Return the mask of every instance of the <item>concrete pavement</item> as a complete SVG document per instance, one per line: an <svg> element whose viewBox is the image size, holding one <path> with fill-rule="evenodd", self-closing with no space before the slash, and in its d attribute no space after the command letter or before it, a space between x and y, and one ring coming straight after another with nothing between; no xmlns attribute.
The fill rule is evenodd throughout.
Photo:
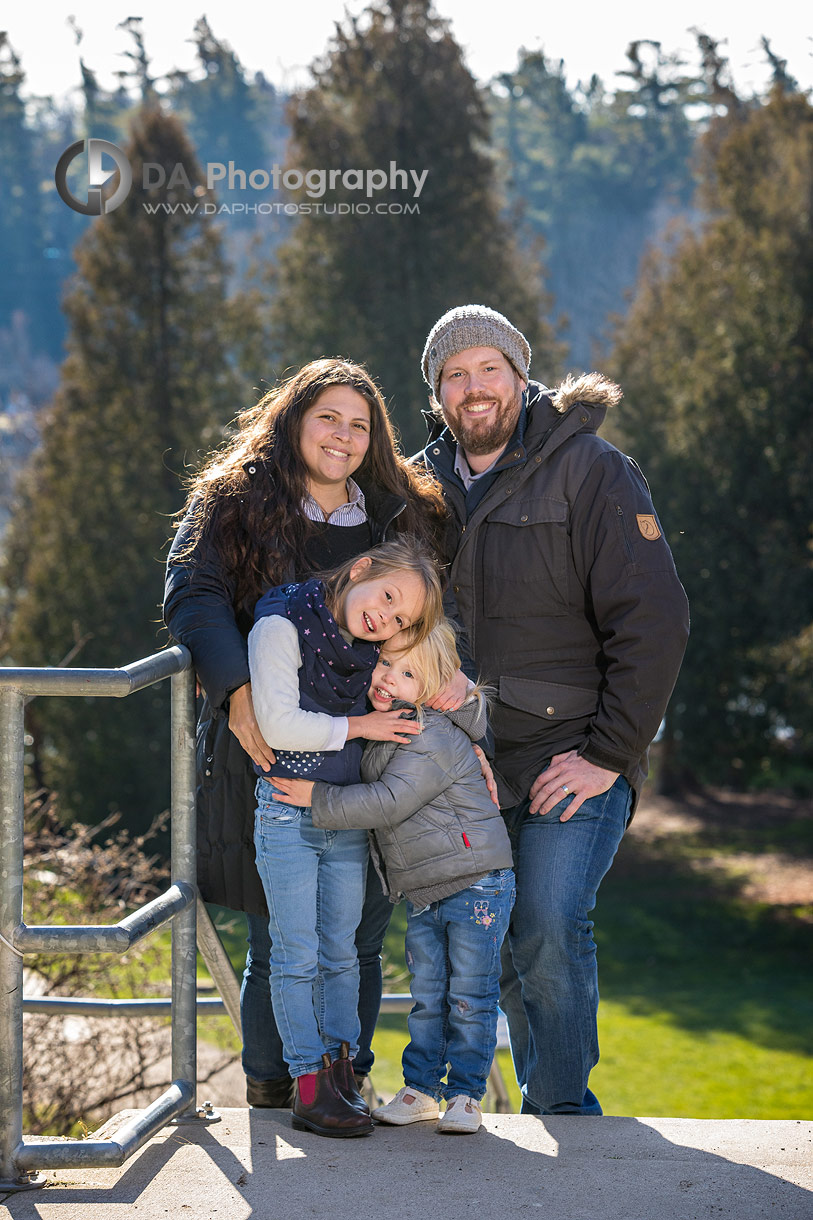
<svg viewBox="0 0 813 1220"><path fill-rule="evenodd" d="M429 1220L436 1217L550 1217L565 1220L813 1220L813 1121L722 1121L658 1118L550 1118L488 1114L476 1136L441 1136L430 1122L399 1128L379 1126L372 1136L343 1141L293 1131L285 1111L221 1109L222 1121L211 1125L182 1125L165 1129L120 1169L59 1171L44 1189L0 1197L0 1220L197 1220L304 1220L315 1216L338 1220ZM109 1134L122 1115L97 1134Z"/></svg>

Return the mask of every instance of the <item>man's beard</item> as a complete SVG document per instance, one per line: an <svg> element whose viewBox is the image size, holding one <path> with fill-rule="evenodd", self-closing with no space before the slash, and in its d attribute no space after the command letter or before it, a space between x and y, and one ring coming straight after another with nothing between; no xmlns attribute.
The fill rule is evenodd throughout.
<svg viewBox="0 0 813 1220"><path fill-rule="evenodd" d="M494 417L490 422L481 424L476 419L468 420L464 414L466 407L479 402L493 401L494 396L482 395L468 397L456 410L457 418L451 420L447 414L447 423L466 453L475 456L481 456L500 451L505 447L515 430L521 409L522 387L515 387L514 393L508 401L498 402Z"/></svg>

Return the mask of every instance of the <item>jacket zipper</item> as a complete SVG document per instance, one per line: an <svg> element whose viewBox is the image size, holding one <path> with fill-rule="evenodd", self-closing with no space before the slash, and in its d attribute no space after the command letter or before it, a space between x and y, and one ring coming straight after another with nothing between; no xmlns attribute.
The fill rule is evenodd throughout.
<svg viewBox="0 0 813 1220"><path fill-rule="evenodd" d="M387 532L395 521L407 507L406 500L400 506L381 527L380 532L380 537L382 542L386 540Z"/></svg>
<svg viewBox="0 0 813 1220"><path fill-rule="evenodd" d="M620 519L624 543L629 562L634 563L635 559L634 553L630 542L626 524L625 514L620 504L615 504L615 511Z"/></svg>

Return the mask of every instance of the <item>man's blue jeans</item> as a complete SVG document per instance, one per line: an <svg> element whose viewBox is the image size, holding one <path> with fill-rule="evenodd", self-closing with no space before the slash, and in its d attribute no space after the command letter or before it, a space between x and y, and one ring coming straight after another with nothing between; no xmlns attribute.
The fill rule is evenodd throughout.
<svg viewBox="0 0 813 1220"><path fill-rule="evenodd" d="M589 913L595 906L599 885L611 865L629 818L632 790L621 776L607 792L586 801L568 822L558 820L572 798L565 799L545 816L529 815L529 800L503 812L514 845L517 898L504 948L500 1004L507 1017L514 1066L523 1097L522 1113L601 1115L601 1106L588 1086L589 1075L599 1058L597 1027L598 989L596 950Z"/></svg>
<svg viewBox="0 0 813 1220"><path fill-rule="evenodd" d="M245 1075L259 1081L279 1080L288 1075L288 1068L274 1017L270 989L270 966L271 944L267 915L247 914L248 949L240 996L241 1020L243 1040L242 1062ZM371 1044L380 1008L382 989L382 965L381 956L384 939L394 907L385 895L378 875L371 861L368 866L366 890L361 919L355 937L359 968L359 990L358 1013L360 1025L359 1050L353 1065L356 1073L369 1074L374 1060Z"/></svg>
<svg viewBox="0 0 813 1220"><path fill-rule="evenodd" d="M402 1064L405 1083L436 1099L465 1095L478 1100L483 1097L496 1045L497 1008L499 999L500 953L515 895L514 874L510 868L487 874L467 889L416 911L412 903L407 903L406 962L412 974L410 989L415 1002L408 1018L410 1041L403 1052Z"/></svg>
<svg viewBox="0 0 813 1220"><path fill-rule="evenodd" d="M289 1073L293 1077L320 1070L324 1051L337 1059L342 1041L349 1042L351 1058L358 1052L358 964L355 948L355 932L361 916L368 860L367 833L362 830L322 830L313 826L311 810L274 801L271 782L261 778L257 784L257 808L255 820L256 861L268 904L271 941L270 981L273 1009Z"/></svg>

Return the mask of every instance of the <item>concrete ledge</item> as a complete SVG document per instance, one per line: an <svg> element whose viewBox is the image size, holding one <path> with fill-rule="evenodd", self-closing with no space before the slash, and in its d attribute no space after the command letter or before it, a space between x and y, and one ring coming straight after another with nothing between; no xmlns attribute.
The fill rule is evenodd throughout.
<svg viewBox="0 0 813 1220"><path fill-rule="evenodd" d="M519 1115L486 1115L483 1129L473 1137L440 1136L430 1122L399 1128L379 1126L372 1136L344 1141L294 1132L286 1112L228 1108L217 1125L170 1127L154 1138L121 1169L59 1171L44 1189L0 1198L0 1217L24 1220L117 1220L138 1211L137 1220L298 1220L319 1216L335 1220L431 1220L439 1216L544 1217L548 1220L760 1220L813 1220L813 1121L721 1121L657 1118L537 1118Z"/></svg>

